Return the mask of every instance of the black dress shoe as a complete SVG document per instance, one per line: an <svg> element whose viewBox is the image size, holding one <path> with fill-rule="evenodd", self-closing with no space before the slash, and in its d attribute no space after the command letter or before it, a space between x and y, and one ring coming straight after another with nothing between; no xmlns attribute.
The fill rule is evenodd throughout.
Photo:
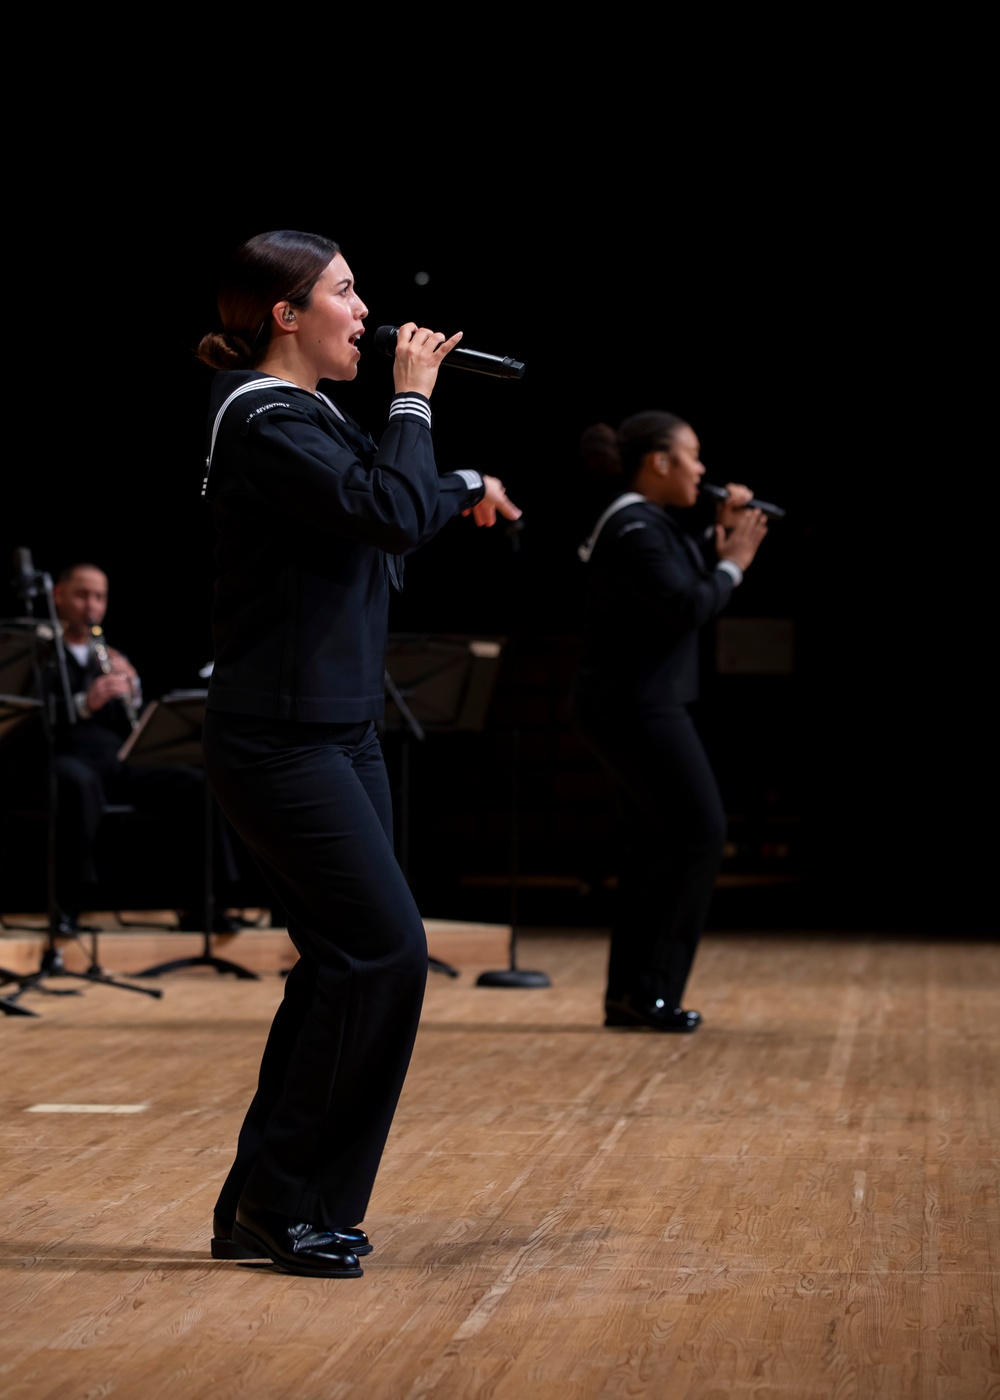
<svg viewBox="0 0 1000 1400"><path fill-rule="evenodd" d="M270 1257L263 1249L248 1249L234 1242L232 1238L233 1222L224 1220L217 1211L213 1216L213 1233L210 1248L212 1258L231 1260L262 1259Z"/></svg>
<svg viewBox="0 0 1000 1400"><path fill-rule="evenodd" d="M246 1207L241 1203L238 1207L231 1237L233 1244L251 1252L243 1257L270 1258L283 1272L320 1277L360 1277L362 1273L357 1254L344 1246L341 1234L305 1222L297 1223L273 1212Z"/></svg>
<svg viewBox="0 0 1000 1400"><path fill-rule="evenodd" d="M218 933L233 934L241 932L247 926L241 918L223 913L215 916L213 931Z"/></svg>
<svg viewBox="0 0 1000 1400"><path fill-rule="evenodd" d="M235 1242L232 1237L233 1231L233 1222L226 1220L217 1211L213 1215L213 1235L210 1247L212 1259L239 1260L269 1258L269 1254L261 1249L249 1249ZM330 1232L340 1243L341 1247L357 1256L366 1255L372 1252L372 1247L365 1232L359 1229Z"/></svg>
<svg viewBox="0 0 1000 1400"><path fill-rule="evenodd" d="M212 932L223 934L234 934L240 932L249 926L242 918L221 912L214 916ZM204 932L204 918L202 914L191 911L181 911L178 916L177 930L184 932Z"/></svg>
<svg viewBox="0 0 1000 1400"><path fill-rule="evenodd" d="M605 1026L623 1028L648 1028L663 1032L690 1033L697 1029L702 1019L699 1012L668 1007L662 999L642 1001L627 994L619 998L605 1001Z"/></svg>

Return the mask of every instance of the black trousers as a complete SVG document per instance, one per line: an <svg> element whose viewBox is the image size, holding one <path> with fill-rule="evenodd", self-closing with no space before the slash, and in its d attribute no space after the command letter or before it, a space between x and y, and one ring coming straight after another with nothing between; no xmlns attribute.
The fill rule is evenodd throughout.
<svg viewBox="0 0 1000 1400"><path fill-rule="evenodd" d="M299 958L291 970L263 1052L256 1091L240 1132L235 1160L217 1201L218 1214L232 1220L241 1194L251 1204L328 1229L350 1228L363 1221L415 1041L428 970L427 944L422 920L393 851L391 796L380 744L373 724L341 725L265 721L208 711L203 725L206 768L215 797L281 902Z"/></svg>
<svg viewBox="0 0 1000 1400"><path fill-rule="evenodd" d="M690 714L684 706L666 706L637 714L590 703L584 694L575 693L572 713L577 732L605 768L619 809L619 884L610 942L606 999L628 994L642 998L662 998L669 1007L680 1007L707 915L721 862L726 832L725 810L713 771Z"/></svg>

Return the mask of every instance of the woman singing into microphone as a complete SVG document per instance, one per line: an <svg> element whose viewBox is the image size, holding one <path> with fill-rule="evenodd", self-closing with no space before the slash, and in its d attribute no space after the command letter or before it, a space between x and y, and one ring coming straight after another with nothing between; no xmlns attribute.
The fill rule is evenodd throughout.
<svg viewBox="0 0 1000 1400"><path fill-rule="evenodd" d="M586 568L585 649L571 696L574 726L606 770L621 814L619 882L605 989L605 1025L687 1033L699 1027L701 1015L681 1005L719 870L725 835L725 812L712 769L688 709L698 695L698 638L700 629L721 613L753 560L768 527L762 510L747 507L751 490L731 482L716 509L716 525L699 547L673 513L694 507L704 471L698 438L688 423L666 412L648 411L627 418L616 431L601 423L585 431L580 444L586 465L617 474L623 491L603 513L580 553Z"/></svg>
<svg viewBox="0 0 1000 1400"><path fill-rule="evenodd" d="M467 469L439 475L432 444L430 398L442 360L459 340L409 322L399 327L393 370L395 393L378 443L328 397L329 382L354 380L362 354L366 308L338 245L318 235L278 230L253 237L235 252L218 290L221 329L203 337L197 355L216 370L208 424L209 459L204 491L213 514L217 573L212 618L214 653L204 729L205 767L216 798L277 894L297 953L263 1053L257 1089L240 1131L236 1157L216 1203L212 1255L218 1258L269 1258L286 1273L355 1278L372 1246L361 1227L416 1036L428 964L423 923L393 851L390 793L375 724L383 712L389 588L401 586L404 556L462 514L481 526L521 516L498 480Z"/></svg>

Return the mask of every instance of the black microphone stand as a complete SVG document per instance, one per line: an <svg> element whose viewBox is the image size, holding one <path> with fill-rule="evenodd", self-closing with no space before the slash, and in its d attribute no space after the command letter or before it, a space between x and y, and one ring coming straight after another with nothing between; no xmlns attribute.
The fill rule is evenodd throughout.
<svg viewBox="0 0 1000 1400"><path fill-rule="evenodd" d="M518 905L519 865L518 776L520 757L520 730L515 709L511 732L510 790L510 923L509 966L504 969L485 971L477 977L476 986L528 988L551 986L550 978L544 972L518 969L516 951L519 922ZM506 533L511 542L512 559L516 561L520 550L520 534L524 524L519 519L508 523ZM516 612L518 599L515 561L513 594Z"/></svg>
<svg viewBox="0 0 1000 1400"><path fill-rule="evenodd" d="M425 731L408 706L387 668L384 673L384 684L401 717L400 736L400 799L399 864L405 878L409 879L409 752L407 730L419 741L425 740ZM458 969L445 961L428 954L429 968L453 978L459 977Z"/></svg>
<svg viewBox="0 0 1000 1400"><path fill-rule="evenodd" d="M96 955L96 929L73 927L67 924L57 901L56 821L58 797L58 783L55 767L55 690L47 685L40 657L42 639L51 639L62 697L69 723L77 723L77 717L69 685L61 623L56 612L51 576L22 562L21 572L12 583L25 605L32 644L31 667L42 726L47 766L47 842L46 861L48 917L47 944L38 968L34 973L11 979L19 982L18 990L0 1001L0 1008L8 1013L37 1014L16 1006L17 999L27 991L39 991L54 995L78 995L77 989L48 987L43 984L51 977L63 977L111 986L160 998L162 991L117 980L99 966ZM90 964L84 973L67 970L57 939L71 937L79 941L81 931L94 934ZM40 590L45 593L49 625L43 630L34 624L34 600ZM27 551L18 551L28 560Z"/></svg>

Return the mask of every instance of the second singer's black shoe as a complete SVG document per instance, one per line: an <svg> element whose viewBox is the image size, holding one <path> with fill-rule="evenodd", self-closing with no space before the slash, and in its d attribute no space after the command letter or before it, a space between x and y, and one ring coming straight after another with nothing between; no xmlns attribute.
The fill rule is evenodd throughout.
<svg viewBox="0 0 1000 1400"><path fill-rule="evenodd" d="M233 1244L251 1252L245 1257L256 1258L270 1258L283 1272L319 1277L359 1277L363 1274L357 1255L342 1244L342 1238L338 1233L304 1222L295 1222L273 1212L245 1206L242 1202L238 1207L231 1237Z"/></svg>
<svg viewBox="0 0 1000 1400"><path fill-rule="evenodd" d="M663 1032L690 1033L698 1028L702 1020L700 1012L668 1007L662 999L643 1001L626 994L618 998L606 1000L605 1005L605 1026L621 1028L647 1028Z"/></svg>
<svg viewBox="0 0 1000 1400"><path fill-rule="evenodd" d="M233 916L219 910L214 916L212 932L223 934L232 934L239 933L250 925L238 916ZM194 911L180 911L178 915L178 931L187 932L204 932L204 919L202 914Z"/></svg>
<svg viewBox="0 0 1000 1400"><path fill-rule="evenodd" d="M225 1220L217 1211L213 1215L213 1233L210 1246L211 1257L216 1259L237 1260L259 1259L268 1258L268 1254L261 1249L251 1250L236 1243L233 1239L233 1222ZM365 1232L359 1228L333 1232L343 1248L359 1256L371 1253L373 1248Z"/></svg>

